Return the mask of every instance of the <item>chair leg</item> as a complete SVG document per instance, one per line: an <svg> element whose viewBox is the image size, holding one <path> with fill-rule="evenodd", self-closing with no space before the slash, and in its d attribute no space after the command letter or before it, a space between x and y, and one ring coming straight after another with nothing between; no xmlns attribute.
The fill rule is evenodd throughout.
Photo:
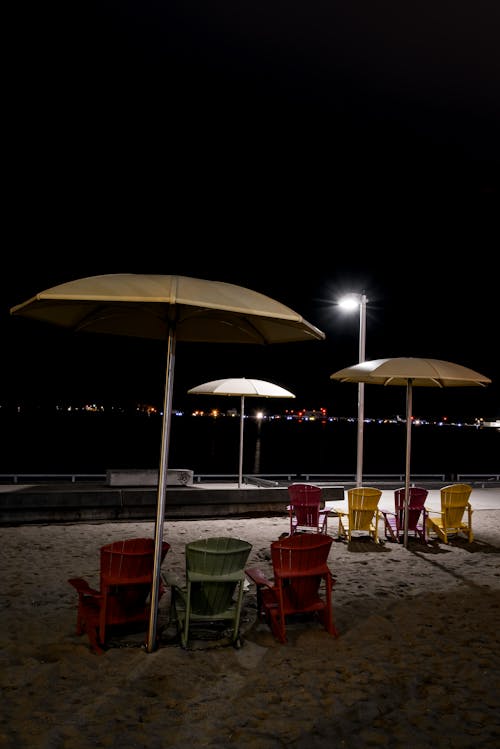
<svg viewBox="0 0 500 749"><path fill-rule="evenodd" d="M189 635L190 611L191 588L191 584L189 581L187 584L186 604L185 615L184 628L181 633L181 637L182 647L186 648L187 646Z"/></svg>
<svg viewBox="0 0 500 749"><path fill-rule="evenodd" d="M279 642L283 644L287 642L286 633L286 627L284 617L280 615L277 607L269 610L269 624L272 632L275 637Z"/></svg>
<svg viewBox="0 0 500 749"><path fill-rule="evenodd" d="M474 536L473 537L472 526L472 512L473 512L472 508L470 504L467 505L468 521L468 543L472 543Z"/></svg>
<svg viewBox="0 0 500 749"><path fill-rule="evenodd" d="M331 578L330 579L326 578L325 583L326 607L321 611L319 612L319 618L324 627L331 636L338 637L339 634L335 627L333 619L332 596L332 592L335 581Z"/></svg>
<svg viewBox="0 0 500 749"><path fill-rule="evenodd" d="M84 618L82 612L82 607L81 602L78 607L77 618L76 634L78 635L82 635L83 634L85 630L84 623Z"/></svg>
<svg viewBox="0 0 500 749"><path fill-rule="evenodd" d="M343 516L339 515L339 521L338 534L339 538L347 538L348 534L342 521L342 517ZM348 540L350 540L350 533L349 536Z"/></svg>
<svg viewBox="0 0 500 749"><path fill-rule="evenodd" d="M286 617L284 613L285 609L282 582L278 587L277 596L278 594L278 604L277 608L271 610L271 616L274 616L277 636L280 642L284 643L287 641L286 632Z"/></svg>
<svg viewBox="0 0 500 749"><path fill-rule="evenodd" d="M433 528L438 537L439 540L446 544L448 544L448 536L446 530L434 524Z"/></svg>
<svg viewBox="0 0 500 749"><path fill-rule="evenodd" d="M384 527L385 537L389 540L394 541L399 543L399 539L394 532L394 530L391 525L389 521L385 518L384 519Z"/></svg>
<svg viewBox="0 0 500 749"><path fill-rule="evenodd" d="M106 653L99 638L99 622L97 617L90 616L86 618L83 614L78 622L77 635L81 635L86 634L88 638L91 651L96 654L99 655Z"/></svg>
<svg viewBox="0 0 500 749"><path fill-rule="evenodd" d="M90 603L85 604L83 601L80 601L77 612L76 634L79 636L86 634L89 640L90 648L94 653L99 655L104 653L105 651L101 643L104 643L104 639L100 638L99 634L100 628L100 620L99 611Z"/></svg>
<svg viewBox="0 0 500 749"><path fill-rule="evenodd" d="M88 635L91 648L94 653L98 655L104 654L105 651L101 645L98 640L98 627L90 625L87 631L87 635Z"/></svg>
<svg viewBox="0 0 500 749"><path fill-rule="evenodd" d="M240 624L241 610L243 602L243 597L244 589L243 584L241 581L239 584L238 596L236 605L235 614L233 625L233 632L231 640L234 646L239 642L239 628Z"/></svg>

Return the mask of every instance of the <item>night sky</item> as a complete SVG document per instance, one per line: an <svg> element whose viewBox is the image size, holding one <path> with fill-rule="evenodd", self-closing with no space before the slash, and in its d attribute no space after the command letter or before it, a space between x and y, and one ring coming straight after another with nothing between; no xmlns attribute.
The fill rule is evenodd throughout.
<svg viewBox="0 0 500 749"><path fill-rule="evenodd" d="M343 290L367 291L367 358L411 355L448 359L480 371L494 380L491 387L450 393L423 391L414 398L414 412L455 408L490 418L499 417L498 297L499 97L500 86L499 7L495 1L411 3L390 2L174 2L164 4L138 1L41 6L30 2L9 10L4 199L4 260L0 322L6 358L0 376L0 401L61 397L154 399L162 389L164 354L156 344L68 337L9 315L9 308L45 288L77 277L121 272L181 274L230 282L256 289L291 306L327 334L326 342L239 352L230 347L178 346L175 386L179 401L189 387L226 376L250 376L273 380L295 393L302 404L355 413L357 387L330 382L329 374L358 360L358 319L339 315L331 303ZM404 407L404 392L367 392L366 412Z"/></svg>

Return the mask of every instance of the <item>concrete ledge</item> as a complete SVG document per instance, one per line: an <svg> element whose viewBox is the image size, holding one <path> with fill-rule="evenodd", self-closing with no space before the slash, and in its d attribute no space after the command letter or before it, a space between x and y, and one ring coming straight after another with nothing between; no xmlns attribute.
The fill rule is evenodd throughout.
<svg viewBox="0 0 500 749"><path fill-rule="evenodd" d="M156 517L157 493L156 488L114 488L107 486L99 486L79 488L72 484L65 486L60 485L15 487L10 491L0 492L0 525L21 524L84 522L106 520L137 520L154 521ZM287 516L288 494L287 488L220 488L182 487L169 488L166 495L165 518L191 519L208 518L282 515ZM323 489L325 501L342 501L344 497L344 487L329 487Z"/></svg>
<svg viewBox="0 0 500 749"><path fill-rule="evenodd" d="M158 470L148 469L135 469L131 470L119 469L109 469L106 474L106 481L109 486L139 486L143 487L150 486L157 486L159 473ZM192 486L194 478L194 471L189 469L167 469L167 486Z"/></svg>

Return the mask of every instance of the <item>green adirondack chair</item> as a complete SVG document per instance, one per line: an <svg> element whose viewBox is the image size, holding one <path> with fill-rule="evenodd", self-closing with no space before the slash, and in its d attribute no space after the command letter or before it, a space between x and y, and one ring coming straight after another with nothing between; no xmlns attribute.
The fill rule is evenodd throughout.
<svg viewBox="0 0 500 749"><path fill-rule="evenodd" d="M231 631L230 642L237 648L241 644L239 632L245 577L244 568L252 548L251 544L238 538L228 537L211 537L187 543L185 548L186 576L185 586L181 586L166 576L166 581L171 587L171 596L170 617L175 623L180 634L182 647L187 648L191 636L195 637L197 628L205 631L211 627L219 629L221 624L226 620Z"/></svg>

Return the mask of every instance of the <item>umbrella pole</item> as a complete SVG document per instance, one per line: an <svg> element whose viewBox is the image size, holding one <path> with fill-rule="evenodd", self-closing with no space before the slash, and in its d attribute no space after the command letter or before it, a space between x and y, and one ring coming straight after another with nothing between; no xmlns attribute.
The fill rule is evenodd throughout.
<svg viewBox="0 0 500 749"><path fill-rule="evenodd" d="M166 376L164 396L162 431L157 503L157 509L154 544L154 562L149 625L146 646L147 653L152 653L156 648L157 644L156 640L159 594L161 557L163 541L163 532L166 497L167 474L170 436L175 358L175 325L170 323L168 335Z"/></svg>
<svg viewBox="0 0 500 749"><path fill-rule="evenodd" d="M410 474L411 437L412 403L412 381L409 377L407 384L407 396L406 419L406 455L405 478L405 490L404 513L404 547L407 548L408 538L409 504Z"/></svg>
<svg viewBox="0 0 500 749"><path fill-rule="evenodd" d="M241 396L240 419L240 442L239 461L238 488L241 488L242 484L243 458L243 446L244 424L244 395Z"/></svg>

